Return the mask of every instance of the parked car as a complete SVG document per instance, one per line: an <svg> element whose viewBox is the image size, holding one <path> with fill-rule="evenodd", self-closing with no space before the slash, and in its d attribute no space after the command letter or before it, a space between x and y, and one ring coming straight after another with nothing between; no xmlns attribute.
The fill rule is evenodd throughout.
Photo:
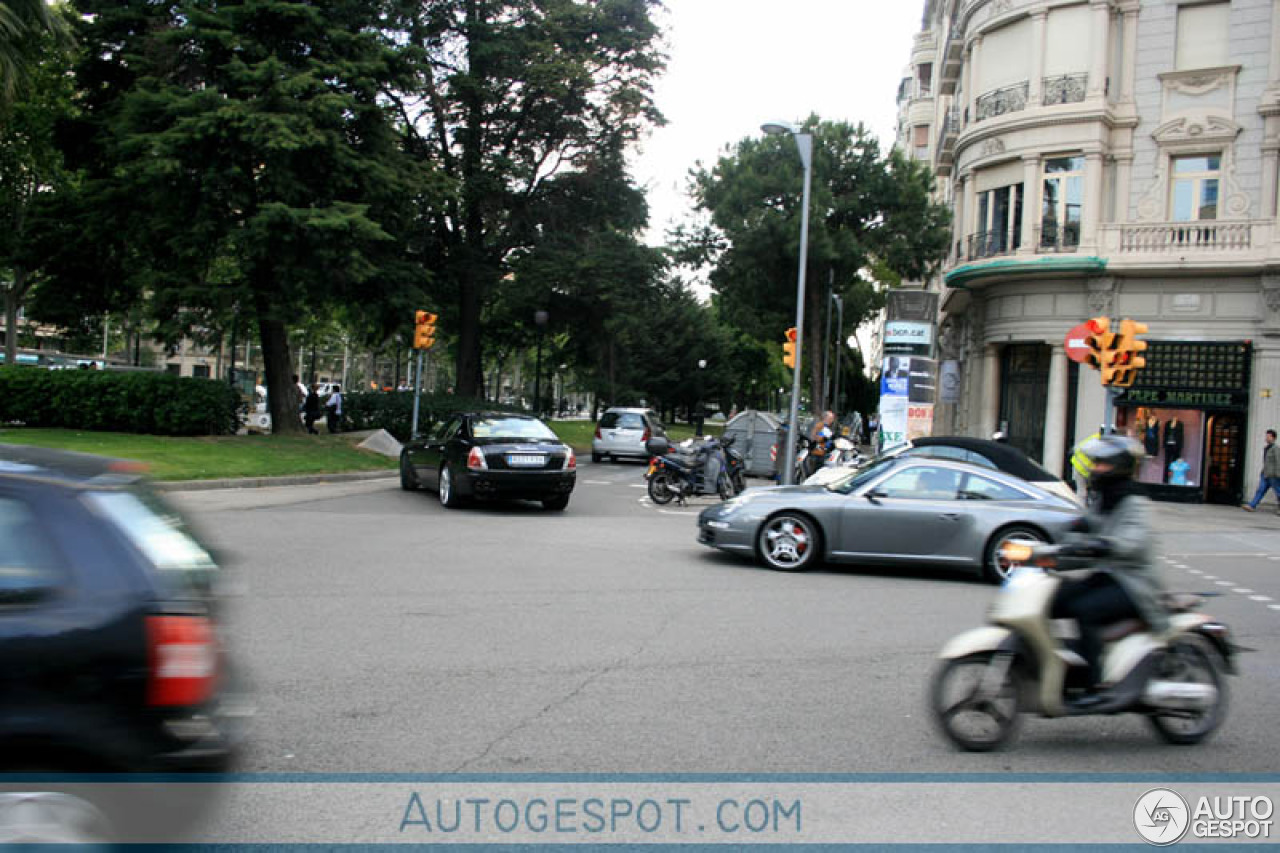
<svg viewBox="0 0 1280 853"><path fill-rule="evenodd" d="M406 491L425 487L435 489L444 507L455 508L470 499L509 498L539 500L547 510L562 510L568 505L576 480L576 455L544 422L531 416L496 412L475 412L456 415L440 424L429 436L406 444L400 454L401 485Z"/></svg>
<svg viewBox="0 0 1280 853"><path fill-rule="evenodd" d="M993 583L1002 581L1010 568L999 554L1005 542L1020 541L1035 543L1059 541L1081 515L1076 503L995 469L941 459L904 455L882 458L830 484L759 488L703 511L698 518L699 542L715 548L759 558L766 566L787 572L810 569L822 561L960 568L978 572Z"/></svg>
<svg viewBox="0 0 1280 853"><path fill-rule="evenodd" d="M914 439L904 448L889 453L931 458L952 459L999 470L1017 477L1078 504L1080 500L1073 489L1060 478L1042 467L1017 448L1005 443L991 440L959 436L931 436Z"/></svg>
<svg viewBox="0 0 1280 853"><path fill-rule="evenodd" d="M622 457L646 460L650 457L644 444L652 438L666 438L665 427L653 411L641 408L614 407L607 410L602 416L595 431L592 443L592 462L597 463L607 458L611 461Z"/></svg>
<svg viewBox="0 0 1280 853"><path fill-rule="evenodd" d="M0 445L0 773L226 771L243 739L244 725L251 708L225 643L221 589L223 571L177 513L146 487L133 463L23 446ZM60 790L54 781L10 783L0 774L0 840L102 840L108 824L137 835L132 817L163 835L207 810L207 793L193 799L180 790L199 786L160 786L170 795L152 791L149 818L128 799L94 803L93 791ZM37 810L43 823L27 826Z"/></svg>

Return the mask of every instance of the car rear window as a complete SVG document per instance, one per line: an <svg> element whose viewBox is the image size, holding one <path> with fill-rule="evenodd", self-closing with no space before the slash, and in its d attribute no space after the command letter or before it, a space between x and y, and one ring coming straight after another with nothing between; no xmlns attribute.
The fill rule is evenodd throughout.
<svg viewBox="0 0 1280 853"><path fill-rule="evenodd" d="M522 438L558 441L556 434L540 420L521 418L480 418L472 421L471 429L474 438Z"/></svg>
<svg viewBox="0 0 1280 853"><path fill-rule="evenodd" d="M120 531L144 556L171 591L207 594L210 590L218 567L209 552L195 539L179 515L153 496L141 492L125 491L89 492L85 497L86 503Z"/></svg>
<svg viewBox="0 0 1280 853"><path fill-rule="evenodd" d="M643 416L637 413L625 413L609 412L604 414L600 422L600 427L607 429L615 428L641 430L646 428Z"/></svg>

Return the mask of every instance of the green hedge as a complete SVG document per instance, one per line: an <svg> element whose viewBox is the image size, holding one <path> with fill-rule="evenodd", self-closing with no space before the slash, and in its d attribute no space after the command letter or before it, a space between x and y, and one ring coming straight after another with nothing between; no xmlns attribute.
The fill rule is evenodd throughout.
<svg viewBox="0 0 1280 853"><path fill-rule="evenodd" d="M208 379L181 378L165 373L140 371L52 370L26 366L0 367L0 422L36 427L165 435L215 435L235 433L239 426L240 395L226 383Z"/></svg>
<svg viewBox="0 0 1280 853"><path fill-rule="evenodd" d="M343 394L343 430L350 431L383 429L402 442L410 439L414 396L411 392L352 392ZM458 412L469 411L523 411L517 408L480 400L440 394L423 394L420 401L419 422L419 435L427 433L443 420Z"/></svg>

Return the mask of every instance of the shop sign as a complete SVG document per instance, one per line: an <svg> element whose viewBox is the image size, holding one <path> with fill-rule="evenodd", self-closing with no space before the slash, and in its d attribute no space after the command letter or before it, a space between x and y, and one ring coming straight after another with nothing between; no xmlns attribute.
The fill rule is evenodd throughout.
<svg viewBox="0 0 1280 853"><path fill-rule="evenodd" d="M1120 398L1123 403L1133 405L1148 405L1189 408L1246 408L1248 403L1248 394L1244 392L1156 389L1128 389Z"/></svg>
<svg viewBox="0 0 1280 853"><path fill-rule="evenodd" d="M889 354L909 354L925 356L930 354L933 335L933 327L931 323L900 321L890 321L885 324L884 353Z"/></svg>

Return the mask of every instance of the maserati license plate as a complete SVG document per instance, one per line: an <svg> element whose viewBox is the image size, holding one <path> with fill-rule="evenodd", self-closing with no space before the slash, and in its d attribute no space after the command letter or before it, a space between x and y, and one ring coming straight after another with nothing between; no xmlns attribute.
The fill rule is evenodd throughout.
<svg viewBox="0 0 1280 853"><path fill-rule="evenodd" d="M545 466L547 458L545 454L510 454L507 458L508 465L511 467L541 467Z"/></svg>

